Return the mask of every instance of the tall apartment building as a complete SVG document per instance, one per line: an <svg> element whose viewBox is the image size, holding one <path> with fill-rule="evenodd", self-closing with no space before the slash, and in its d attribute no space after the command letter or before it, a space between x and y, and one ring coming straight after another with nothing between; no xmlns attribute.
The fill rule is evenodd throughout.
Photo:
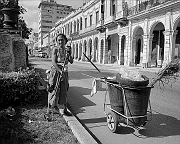
<svg viewBox="0 0 180 144"><path fill-rule="evenodd" d="M65 17L70 13L74 10L73 9L72 6L65 5L59 4L57 4L55 0L41 0L41 1L38 7L39 9L39 24L38 33L39 41L38 39L39 46L40 48L43 44L43 42L42 40L43 36L47 33L54 27L56 22L60 19Z"/></svg>

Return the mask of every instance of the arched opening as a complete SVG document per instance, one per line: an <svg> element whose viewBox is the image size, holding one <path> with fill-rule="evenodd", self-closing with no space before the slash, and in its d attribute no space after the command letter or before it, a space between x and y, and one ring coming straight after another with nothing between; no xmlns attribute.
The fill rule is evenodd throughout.
<svg viewBox="0 0 180 144"><path fill-rule="evenodd" d="M119 35L117 34L111 34L113 35L109 35L107 38L108 46L108 63L114 63L118 61L119 59L119 53L118 55L119 51Z"/></svg>
<svg viewBox="0 0 180 144"><path fill-rule="evenodd" d="M103 61L103 52L104 44L104 40L102 38L101 42L100 51L100 63L104 62Z"/></svg>
<svg viewBox="0 0 180 144"><path fill-rule="evenodd" d="M143 57L143 47L142 42L144 33L142 28L141 27L137 27L134 31L133 35L132 48L132 58L131 60L133 65L141 64Z"/></svg>
<svg viewBox="0 0 180 144"><path fill-rule="evenodd" d="M76 45L76 54L75 59L78 59L78 42Z"/></svg>
<svg viewBox="0 0 180 144"><path fill-rule="evenodd" d="M162 67L162 65L164 58L164 36L163 31L164 33L165 29L164 25L160 22L158 23L153 27L155 28L151 30L154 30L152 31L153 37L152 43L151 58L151 67Z"/></svg>
<svg viewBox="0 0 180 144"><path fill-rule="evenodd" d="M124 54L125 44L126 38L124 34L121 39L121 47L120 60L120 65L124 65Z"/></svg>
<svg viewBox="0 0 180 144"><path fill-rule="evenodd" d="M89 52L88 56L91 61L92 58L92 39L89 39Z"/></svg>
<svg viewBox="0 0 180 144"><path fill-rule="evenodd" d="M136 49L136 53L135 64L139 64L140 63L140 59L141 45L141 39L139 39L138 38L137 43L136 47L137 45Z"/></svg>
<svg viewBox="0 0 180 144"><path fill-rule="evenodd" d="M75 57L75 44L73 44L73 57Z"/></svg>
<svg viewBox="0 0 180 144"><path fill-rule="evenodd" d="M173 51L172 55L173 59L179 58L180 60L180 17L179 17L176 22L175 24L173 38Z"/></svg>
<svg viewBox="0 0 180 144"><path fill-rule="evenodd" d="M83 56L83 60L82 58L83 62L85 60L87 59L85 59L84 54L87 55L87 44L86 40L84 40L83 53L84 53Z"/></svg>
<svg viewBox="0 0 180 144"><path fill-rule="evenodd" d="M94 61L99 61L98 56L99 52L98 47L98 38L96 36L94 44L95 47L94 50L95 50L94 54L95 58L94 56Z"/></svg>

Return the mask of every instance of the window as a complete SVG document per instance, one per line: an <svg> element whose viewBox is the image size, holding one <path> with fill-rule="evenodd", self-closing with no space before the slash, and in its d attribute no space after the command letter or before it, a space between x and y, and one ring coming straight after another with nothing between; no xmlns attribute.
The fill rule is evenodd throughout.
<svg viewBox="0 0 180 144"><path fill-rule="evenodd" d="M77 21L77 33L79 30L79 18Z"/></svg>
<svg viewBox="0 0 180 144"><path fill-rule="evenodd" d="M115 16L116 12L116 7L115 0L112 0L112 16Z"/></svg>
<svg viewBox="0 0 180 144"><path fill-rule="evenodd" d="M71 21L70 28L70 33L72 33L72 23Z"/></svg>
<svg viewBox="0 0 180 144"><path fill-rule="evenodd" d="M87 18L85 18L85 28L87 28Z"/></svg>
<svg viewBox="0 0 180 144"><path fill-rule="evenodd" d="M104 0L102 0L101 7L101 17L103 21L104 19L104 14L105 4Z"/></svg>
<svg viewBox="0 0 180 144"><path fill-rule="evenodd" d="M92 15L90 15L90 26L92 26Z"/></svg>
<svg viewBox="0 0 180 144"><path fill-rule="evenodd" d="M76 31L76 21L74 21L74 34Z"/></svg>
<svg viewBox="0 0 180 144"><path fill-rule="evenodd" d="M97 11L96 14L96 25L98 23L99 19L99 11Z"/></svg>
<svg viewBox="0 0 180 144"><path fill-rule="evenodd" d="M104 0L102 0L101 7L101 13L104 13L105 4Z"/></svg>
<svg viewBox="0 0 180 144"><path fill-rule="evenodd" d="M42 28L53 28L50 26L46 26L42 25Z"/></svg>
<svg viewBox="0 0 180 144"><path fill-rule="evenodd" d="M42 23L52 23L52 21L44 20L42 20Z"/></svg>
<svg viewBox="0 0 180 144"><path fill-rule="evenodd" d="M82 30L82 16L80 19L80 30Z"/></svg>

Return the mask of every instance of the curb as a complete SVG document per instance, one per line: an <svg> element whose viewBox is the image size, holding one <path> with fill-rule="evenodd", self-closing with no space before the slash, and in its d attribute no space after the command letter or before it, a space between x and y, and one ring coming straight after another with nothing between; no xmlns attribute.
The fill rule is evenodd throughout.
<svg viewBox="0 0 180 144"><path fill-rule="evenodd" d="M71 129L73 133L78 140L79 143L82 144L98 144L96 141L88 132L83 126L76 118L74 115L68 117L68 116L63 115L64 118L68 125ZM68 110L70 111L69 108Z"/></svg>

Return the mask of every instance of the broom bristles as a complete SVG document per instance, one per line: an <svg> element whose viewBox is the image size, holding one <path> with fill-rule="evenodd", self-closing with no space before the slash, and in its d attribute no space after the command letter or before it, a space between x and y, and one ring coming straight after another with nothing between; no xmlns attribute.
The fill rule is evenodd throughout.
<svg viewBox="0 0 180 144"><path fill-rule="evenodd" d="M165 78L167 79L165 80L169 79L167 78L172 79L173 76L175 78L179 76L180 68L180 62L179 64L180 59L176 59L174 60L173 60L170 62L158 72L156 76L153 78L152 79L148 85L149 86L154 86L156 82L161 81L162 83L162 79Z"/></svg>

